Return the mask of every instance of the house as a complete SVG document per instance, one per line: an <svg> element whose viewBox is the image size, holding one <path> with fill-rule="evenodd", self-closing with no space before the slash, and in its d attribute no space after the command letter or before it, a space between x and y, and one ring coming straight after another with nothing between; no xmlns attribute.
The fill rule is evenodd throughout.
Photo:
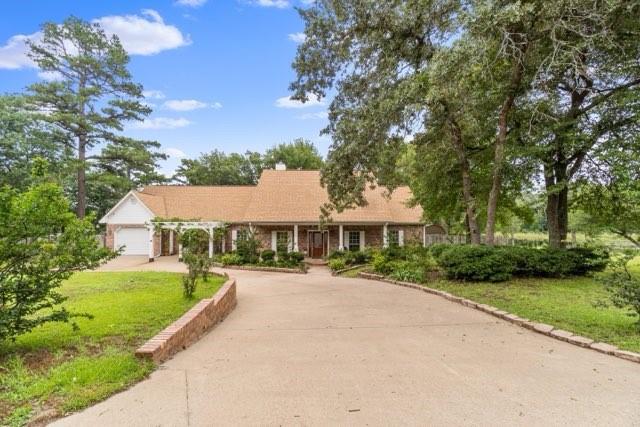
<svg viewBox="0 0 640 427"><path fill-rule="evenodd" d="M367 189L365 195L368 205L333 214L330 222L320 225L320 207L329 200L326 189L321 186L319 170L289 170L279 167L274 170L264 170L257 185L235 186L190 186L168 185L149 186L129 193L112 208L99 222L106 224L106 245L111 248L123 248L123 255L148 255L151 262L157 256L176 254L181 250L175 231L179 220L181 228L199 228L209 233L209 254L234 250L245 230L252 230L264 248L281 249L304 252L308 257L321 258L338 249L355 250L370 246L382 247L394 242L400 245L410 241L425 242L428 235L445 234L441 226L423 224L421 208L407 206L412 192L405 186L395 190L391 197L386 197L384 188ZM214 230L227 224L226 236L216 242Z"/></svg>

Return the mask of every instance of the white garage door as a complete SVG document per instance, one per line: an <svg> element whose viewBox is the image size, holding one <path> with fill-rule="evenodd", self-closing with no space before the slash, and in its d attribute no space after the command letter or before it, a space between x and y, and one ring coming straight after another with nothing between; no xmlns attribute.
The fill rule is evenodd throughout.
<svg viewBox="0 0 640 427"><path fill-rule="evenodd" d="M149 241L149 233L147 229L142 227L140 228L122 228L116 231L115 240L115 247L118 248L124 246L123 255L144 255L148 254L149 249L148 239Z"/></svg>

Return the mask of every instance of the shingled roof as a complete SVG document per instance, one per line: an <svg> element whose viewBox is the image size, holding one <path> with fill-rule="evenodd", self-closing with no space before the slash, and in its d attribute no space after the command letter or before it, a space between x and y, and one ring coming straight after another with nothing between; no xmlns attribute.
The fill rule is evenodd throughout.
<svg viewBox="0 0 640 427"><path fill-rule="evenodd" d="M274 170L264 170L257 185L252 186L148 186L135 193L142 201L157 217L170 218L195 219L206 221L215 220L238 223L248 222L259 223L313 223L319 220L321 206L328 201L327 190L320 185L320 171ZM411 192L408 187L401 187L395 190L390 198L386 197L384 187L373 189L367 188L364 195L369 205L332 214L332 220L336 223L413 223L417 224L422 222L422 209L418 207L408 207L407 203L411 197Z"/></svg>

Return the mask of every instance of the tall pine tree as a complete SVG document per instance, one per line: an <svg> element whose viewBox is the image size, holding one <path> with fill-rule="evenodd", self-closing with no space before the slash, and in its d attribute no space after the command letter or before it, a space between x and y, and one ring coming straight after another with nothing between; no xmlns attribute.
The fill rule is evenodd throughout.
<svg viewBox="0 0 640 427"><path fill-rule="evenodd" d="M121 178L127 178L131 187L137 183L132 179L134 170L143 174L150 171L154 177L155 162L164 155L151 152L159 147L156 142L138 141L120 136L125 122L142 120L151 113L151 109L143 103L142 86L134 82L127 68L129 58L116 35L108 37L98 24L91 24L71 16L61 24L45 23L42 29L42 41L29 43L29 55L42 71L54 77L52 81L34 83L28 88L33 102L43 112L42 119L54 125L64 136L64 143L74 151L76 175L75 183L77 216L84 217L87 209L87 179L89 170L94 164L98 170L90 176L103 178L105 172ZM92 149L97 146L106 147L102 155L92 155ZM107 169L105 159L116 166Z"/></svg>

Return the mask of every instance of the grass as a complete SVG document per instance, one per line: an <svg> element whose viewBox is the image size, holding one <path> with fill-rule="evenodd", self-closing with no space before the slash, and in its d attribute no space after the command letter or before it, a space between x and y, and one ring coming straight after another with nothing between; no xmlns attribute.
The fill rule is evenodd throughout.
<svg viewBox="0 0 640 427"><path fill-rule="evenodd" d="M354 278L358 277L358 274L361 272L367 271L371 269L371 266L367 265L366 265L343 272L339 275L343 277Z"/></svg>
<svg viewBox="0 0 640 427"><path fill-rule="evenodd" d="M616 345L623 349L640 352L640 329L636 323L637 318L628 315L627 311L611 307L599 307L598 302L609 302L608 295L601 283L589 277L558 279L515 279L502 283L466 283L443 280L429 283L429 287L441 289L456 295L494 306L528 319L549 324L596 340ZM633 264L631 270L640 275L640 257Z"/></svg>
<svg viewBox="0 0 640 427"><path fill-rule="evenodd" d="M72 312L85 312L93 315L94 319L76 318L79 329L75 330L68 324L48 323L13 341L0 346L0 417L2 425L24 425L33 414L46 409L53 409L59 414L81 409L133 384L148 375L154 368L153 363L137 360L133 354L135 348L171 323L201 299L211 296L223 283L224 278L214 276L207 282L199 282L194 299L185 299L182 294L181 275L176 273L150 272L89 272L76 274L62 285L61 292L70 299L63 305Z"/></svg>

